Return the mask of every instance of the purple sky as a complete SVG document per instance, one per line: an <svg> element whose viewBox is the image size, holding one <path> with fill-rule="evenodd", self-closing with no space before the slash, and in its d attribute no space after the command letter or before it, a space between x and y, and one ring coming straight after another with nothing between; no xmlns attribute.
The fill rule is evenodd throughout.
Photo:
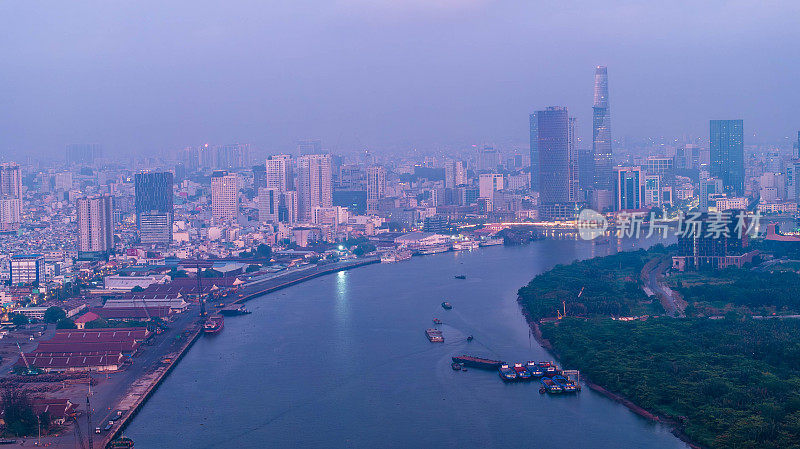
<svg viewBox="0 0 800 449"><path fill-rule="evenodd" d="M391 0L189 1L40 1L11 0L0 3L0 83L0 152L18 159L27 154L57 154L70 142L102 142L109 151L153 153L202 142L249 142L266 151L287 151L299 138L321 138L325 147L340 150L362 148L381 149L492 142L502 145L527 140L527 113L548 105L566 105L579 120L579 135L590 136L593 69L596 64L608 65L614 136L706 135L710 118L744 118L747 134L759 133L759 140L778 142L800 130L800 1L689 1Z"/></svg>

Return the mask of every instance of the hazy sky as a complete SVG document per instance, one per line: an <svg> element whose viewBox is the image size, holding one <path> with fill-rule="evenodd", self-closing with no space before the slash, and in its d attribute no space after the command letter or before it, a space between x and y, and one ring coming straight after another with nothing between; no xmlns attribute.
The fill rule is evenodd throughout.
<svg viewBox="0 0 800 449"><path fill-rule="evenodd" d="M742 0L663 1L421 0L145 1L54 1L4 0L0 4L0 151L21 159L27 152L57 154L69 142L102 142L109 151L162 151L200 143L249 142L264 150L286 151L300 138L321 138L325 147L344 150L356 147L382 148L491 142L502 143L527 141L527 114L548 105L566 105L579 121L579 135L590 136L593 69L598 63L608 65L614 136L706 135L710 118L744 118L747 132L775 142L800 130L800 1Z"/></svg>

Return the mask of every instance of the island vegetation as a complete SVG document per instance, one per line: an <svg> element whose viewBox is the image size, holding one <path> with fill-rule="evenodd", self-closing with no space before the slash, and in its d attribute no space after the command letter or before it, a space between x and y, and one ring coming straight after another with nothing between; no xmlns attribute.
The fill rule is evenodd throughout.
<svg viewBox="0 0 800 449"><path fill-rule="evenodd" d="M800 274L791 269L755 267L673 274L667 278L670 286L681 294L688 304L685 318L668 317L658 301L652 301L644 291L643 269L652 259L669 257L671 249L658 246L646 251L642 250L560 265L538 276L519 291L519 301L526 315L538 330L543 341L564 365L578 369L591 385L627 400L673 425L677 432L693 443L710 448L800 448L800 319L790 318L800 310ZM557 318L566 305L566 317Z"/></svg>

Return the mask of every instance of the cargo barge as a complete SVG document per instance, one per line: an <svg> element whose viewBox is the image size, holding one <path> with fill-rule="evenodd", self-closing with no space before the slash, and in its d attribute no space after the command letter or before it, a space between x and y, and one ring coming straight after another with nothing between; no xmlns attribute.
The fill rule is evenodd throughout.
<svg viewBox="0 0 800 449"><path fill-rule="evenodd" d="M562 387L552 379L548 377L542 377L540 381L542 384L545 391L552 394L557 394L563 391Z"/></svg>
<svg viewBox="0 0 800 449"><path fill-rule="evenodd" d="M503 364L498 368L499 375L504 382L513 381L517 379L517 375L515 370L511 368L508 364Z"/></svg>
<svg viewBox="0 0 800 449"><path fill-rule="evenodd" d="M516 373L518 381L519 380L526 381L526 380L530 380L532 376L525 366L524 366L520 363L515 363L515 364L513 368Z"/></svg>
<svg viewBox="0 0 800 449"><path fill-rule="evenodd" d="M537 363L532 361L528 361L526 364L526 368L532 377L537 378L541 378L544 374L543 370L541 368Z"/></svg>
<svg viewBox="0 0 800 449"><path fill-rule="evenodd" d="M551 379L561 387L563 392L568 393L574 393L579 390L579 386L573 381L561 375L556 375Z"/></svg>
<svg viewBox="0 0 800 449"><path fill-rule="evenodd" d="M444 338L441 330L433 329L434 328L430 328L425 331L425 333L430 342L435 343L439 342L443 343L444 342Z"/></svg>
<svg viewBox="0 0 800 449"><path fill-rule="evenodd" d="M206 321L203 326L203 332L208 335L214 335L220 333L224 327L224 318L220 315L214 315L209 317Z"/></svg>
<svg viewBox="0 0 800 449"><path fill-rule="evenodd" d="M460 363L466 366L477 368L492 370L498 369L498 368L505 363L501 361L488 359L466 355L457 356L451 358L454 363Z"/></svg>

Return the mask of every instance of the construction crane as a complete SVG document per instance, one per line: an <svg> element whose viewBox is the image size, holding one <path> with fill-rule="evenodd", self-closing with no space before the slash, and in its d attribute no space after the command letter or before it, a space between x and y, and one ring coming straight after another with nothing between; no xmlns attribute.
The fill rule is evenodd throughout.
<svg viewBox="0 0 800 449"><path fill-rule="evenodd" d="M565 300L562 300L562 310L557 310L557 318L560 320L566 317L566 311ZM585 288L585 286L583 286L577 295L576 299L581 297L583 292Z"/></svg>
<svg viewBox="0 0 800 449"><path fill-rule="evenodd" d="M21 357L26 367L26 372L23 374L28 375L35 375L39 374L39 372L31 367L25 356L24 352L22 351L21 347L18 342L17 345L20 352Z"/></svg>

